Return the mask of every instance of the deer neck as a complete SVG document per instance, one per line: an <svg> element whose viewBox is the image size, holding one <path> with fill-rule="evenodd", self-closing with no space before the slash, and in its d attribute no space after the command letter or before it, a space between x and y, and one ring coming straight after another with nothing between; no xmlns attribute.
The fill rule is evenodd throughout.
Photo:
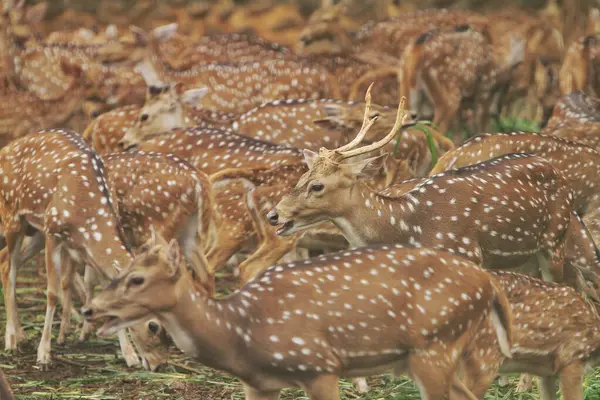
<svg viewBox="0 0 600 400"><path fill-rule="evenodd" d="M382 195L359 180L351 190L346 211L336 217L332 218L333 223L341 230L352 247L361 247L371 244L384 243L398 240L402 232L406 233L406 239L411 240L408 231L408 226L404 220L409 218L415 208L410 200L403 197L394 198ZM398 215L402 214L402 220Z"/></svg>
<svg viewBox="0 0 600 400"><path fill-rule="evenodd" d="M175 306L168 310L157 313L158 317L178 348L182 350L186 355L193 357L205 365L217 369L225 371L241 378L248 374L252 367L245 367L249 363L240 362L241 355L235 353L243 341L239 334L240 330L244 325L244 321L238 321L241 317L235 312L231 312L228 298L222 299L211 299L204 290L195 286L190 276L181 277L176 289L176 301Z"/></svg>

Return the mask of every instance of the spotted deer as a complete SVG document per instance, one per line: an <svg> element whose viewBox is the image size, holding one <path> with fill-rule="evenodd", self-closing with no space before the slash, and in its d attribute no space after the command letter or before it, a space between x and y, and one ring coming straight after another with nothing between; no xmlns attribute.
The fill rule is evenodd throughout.
<svg viewBox="0 0 600 400"><path fill-rule="evenodd" d="M168 39L178 27L174 24L157 28L149 35L139 29L134 30L140 40L148 43L148 55L143 62L146 68L154 70L154 75L164 82L182 82L185 88L193 88L206 85L210 91L201 104L207 108L237 113L242 113L266 101L279 98L308 97L339 97L339 89L327 71L292 59L269 59L246 63L229 63L198 65L183 71L173 70L160 59L157 50L157 42Z"/></svg>
<svg viewBox="0 0 600 400"><path fill-rule="evenodd" d="M305 150L309 170L298 182L293 190L282 198L278 205L267 214L270 224L278 226L277 234L288 235L331 219L341 230L352 247L359 247L368 244L395 242L417 246L446 249L490 268L506 268L507 264L516 267L537 259L548 278L557 281L563 280L565 233L572 218L573 196L567 180L547 160L531 155L511 154L469 167L452 170L431 177L401 196L392 198L378 193L360 180L382 162L386 155L371 158L355 163L344 163L345 159L379 149L393 138L401 127L405 113L401 105L398 110L396 124L385 138L372 144L359 147L360 142L375 120L369 118L369 106L366 107L363 127L352 142L333 150L321 149L318 154ZM514 207L507 209L499 204L505 197ZM460 226L451 223L460 220Z"/></svg>
<svg viewBox="0 0 600 400"><path fill-rule="evenodd" d="M81 103L85 95L85 80L84 73L77 65L72 65L67 62L61 62L61 69L74 79L63 96L53 100L41 100L31 93L23 90L17 90L0 93L0 145L4 146L12 140L31 132L43 129L56 127L64 123L81 107Z"/></svg>
<svg viewBox="0 0 600 400"><path fill-rule="evenodd" d="M7 350L14 349L23 337L23 331L20 325L16 301L16 273L21 264L21 245L26 234L31 231L44 232L47 279L47 308L44 328L38 350L37 361L44 368L48 367L50 360L51 329L60 289L59 274L62 270L64 296L70 296L70 282L74 269L74 263L86 263L99 275L106 278L114 278L118 269L123 268L131 262L132 256L125 245L113 193L107 182L103 162L76 133L59 130L50 130L30 134L14 141L0 150L0 169L3 179L0 185L0 217L2 222L3 234L9 252L8 273L2 273L7 319L5 346ZM138 364L138 359L131 344L123 331L119 336L121 347L128 365Z"/></svg>
<svg viewBox="0 0 600 400"><path fill-rule="evenodd" d="M199 41L191 43L187 41L174 50L170 50L172 40L161 41L158 48L161 58L175 69L182 70L191 68L196 65L214 63L225 63L232 62L245 63L254 62L266 59L287 58L292 56L291 50L285 46L264 39L253 34L245 33L217 33L202 37Z"/></svg>
<svg viewBox="0 0 600 400"><path fill-rule="evenodd" d="M146 99L143 106L131 105L115 109L101 115L89 124L83 135L99 153L107 153L121 150L126 144L130 137L143 137L177 128L184 128L194 126L207 126L215 120L228 118L228 116L219 112L212 113L202 110L197 110L193 107L206 92L205 88L191 89L179 94L180 85L149 85L146 91ZM215 121L215 125L219 123Z"/></svg>
<svg viewBox="0 0 600 400"><path fill-rule="evenodd" d="M205 253L214 243L215 228L212 216L213 198L208 176L174 155L133 151L129 152L109 154L104 158L107 177L115 192L121 221L127 243L133 248L138 248L144 244L149 237L151 229L168 239L177 239L198 280L212 293L213 287L204 268L207 264Z"/></svg>
<svg viewBox="0 0 600 400"><path fill-rule="evenodd" d="M494 93L499 86L509 81L512 68L524 59L524 42L517 39L512 44L509 56L499 55L487 36L464 25L458 25L453 32L436 30L424 33L405 48L402 58L402 84L401 92L409 101L411 109L418 111L425 95L434 107L434 117L433 121L442 133L446 133L464 100L471 98L475 101L476 107L475 130L484 130Z"/></svg>
<svg viewBox="0 0 600 400"><path fill-rule="evenodd" d="M482 398L498 373L528 373L540 376L540 400L556 400L556 382L559 381L561 394L565 400L583 400L583 379L587 371L599 364L600 338L597 327L599 320L597 304L588 302L571 288L547 282L525 275L503 271L492 271L492 275L499 283L507 295L514 318L512 358L508 359L497 350L498 343L492 325L482 329L475 335L474 348L466 351L463 371L464 381L476 398Z"/></svg>
<svg viewBox="0 0 600 400"><path fill-rule="evenodd" d="M273 167L286 164L295 164L302 161L302 154L300 150L293 148L270 143L237 135L230 131L214 128L190 128L188 129L178 129L162 134L142 142L137 146L129 146L147 152L171 153L185 160L198 169L209 175L220 171L225 168L258 168Z"/></svg>
<svg viewBox="0 0 600 400"><path fill-rule="evenodd" d="M423 398L469 398L469 392L459 380L454 378L459 356L486 316L491 315L504 353L509 357L511 346L511 315L504 295L486 273L474 264L451 254L428 249L403 248L399 245L360 249L321 257L298 264L274 265L225 299L212 299L192 281L186 269L181 267L181 256L176 240L169 243L159 240L150 242L147 251L137 256L131 267L81 310L89 321L104 320L100 334L113 333L152 313L156 314L179 348L208 366L231 373L243 382L246 399L276 399L284 387L301 387L312 400L339 400L338 378L342 376L361 376L392 368L396 374L406 373L416 382ZM162 296L153 295L158 287Z"/></svg>
<svg viewBox="0 0 600 400"><path fill-rule="evenodd" d="M431 176L452 169L475 164L496 157L513 153L525 153L538 155L549 162L565 176L573 192L574 198L574 207L580 214L584 214L588 209L595 209L599 206L600 190L594 182L590 182L591 178L600 174L600 153L587 145L563 139L558 137L529 132L512 132L508 133L484 134L472 138L465 142L459 147L444 154L430 173ZM508 198L501 204L506 205Z"/></svg>

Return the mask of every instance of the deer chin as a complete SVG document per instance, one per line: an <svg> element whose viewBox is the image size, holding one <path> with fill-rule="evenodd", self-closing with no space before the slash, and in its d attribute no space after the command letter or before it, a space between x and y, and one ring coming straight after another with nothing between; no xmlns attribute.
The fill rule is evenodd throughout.
<svg viewBox="0 0 600 400"><path fill-rule="evenodd" d="M99 337L104 337L112 335L116 333L121 330L137 324L143 322L143 318L139 318L127 320L124 320L117 316L108 314L101 317L105 319L105 322L96 332Z"/></svg>
<svg viewBox="0 0 600 400"><path fill-rule="evenodd" d="M290 236L295 233L320 225L326 221L306 222L298 222L294 220L289 220L280 224L276 232L277 235L282 236Z"/></svg>

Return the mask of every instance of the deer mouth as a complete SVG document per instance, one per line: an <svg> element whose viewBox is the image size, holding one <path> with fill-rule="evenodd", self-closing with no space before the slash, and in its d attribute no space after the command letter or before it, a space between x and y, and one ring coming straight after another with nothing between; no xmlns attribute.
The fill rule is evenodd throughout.
<svg viewBox="0 0 600 400"><path fill-rule="evenodd" d="M276 229L276 234L281 236L285 236L286 233L294 227L294 222L293 220L289 220L280 224L277 230Z"/></svg>
<svg viewBox="0 0 600 400"><path fill-rule="evenodd" d="M99 337L104 337L112 335L123 329L127 328L135 324L136 324L137 320L132 320L130 321L121 319L121 318L115 315L105 315L101 318L105 319L104 323L96 332Z"/></svg>

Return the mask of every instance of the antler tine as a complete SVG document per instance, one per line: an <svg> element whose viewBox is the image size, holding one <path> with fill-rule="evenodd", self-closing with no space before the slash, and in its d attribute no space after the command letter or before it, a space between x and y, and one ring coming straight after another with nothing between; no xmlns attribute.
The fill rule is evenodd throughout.
<svg viewBox="0 0 600 400"><path fill-rule="evenodd" d="M397 134L404 124L408 116L408 114L405 109L404 106L406 99L404 96L401 99L398 107L396 120L394 125L390 132L382 139L369 145L365 146L355 149L343 152L342 154L343 158L349 158L358 155L366 153L379 149L384 146L392 140Z"/></svg>
<svg viewBox="0 0 600 400"><path fill-rule="evenodd" d="M333 151L343 152L354 148L361 143L369 129L377 119L378 117L369 118L371 107L371 90L374 83L371 83L367 90L365 97L365 108L362 126L359 132L355 138L351 142L336 149Z"/></svg>

